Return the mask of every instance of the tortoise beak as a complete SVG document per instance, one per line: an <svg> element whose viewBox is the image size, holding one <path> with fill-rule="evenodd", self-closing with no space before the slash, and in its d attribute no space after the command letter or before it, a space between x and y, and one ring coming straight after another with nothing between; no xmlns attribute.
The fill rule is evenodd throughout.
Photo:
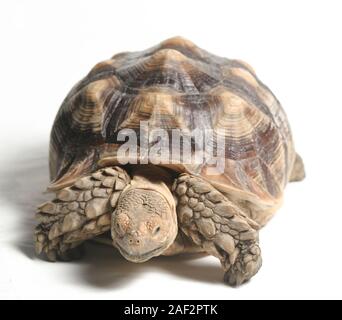
<svg viewBox="0 0 342 320"><path fill-rule="evenodd" d="M142 250L142 249L141 241L136 244L137 245L133 245L131 244L128 248L130 249L126 249L121 245L117 242L112 243L119 251L124 258L129 261L136 263L140 263L145 262L156 256L158 256L162 254L166 249L166 247L162 245L150 250L146 251ZM135 240L138 241L140 240Z"/></svg>

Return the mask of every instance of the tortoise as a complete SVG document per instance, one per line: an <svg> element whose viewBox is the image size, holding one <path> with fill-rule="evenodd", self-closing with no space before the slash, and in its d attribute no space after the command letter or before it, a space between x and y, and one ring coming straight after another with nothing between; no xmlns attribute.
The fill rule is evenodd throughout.
<svg viewBox="0 0 342 320"><path fill-rule="evenodd" d="M51 261L71 259L78 256L82 243L89 239L107 239L127 260L138 263L160 255L203 252L219 258L224 271L224 281L232 285L238 285L250 279L260 269L262 259L258 242L258 230L267 223L281 204L286 182L303 180L305 173L301 157L296 153L287 117L275 96L257 77L254 70L245 62L223 58L210 53L179 36L162 42L158 45L141 52L125 52L114 55L111 59L98 63L85 78L75 85L65 99L55 119L51 133L49 158L51 183L47 189L55 194L55 198L39 206L36 214L35 243L36 252ZM147 129L159 128L167 131L177 129L190 139L190 157L194 156L201 147L191 136L192 131L212 130L217 138L223 138L223 148L212 138L204 141L214 149L212 159L222 160L222 171L215 171L210 161L187 162L182 160L156 162L146 156L146 148L138 138L135 162L127 152L119 152L128 140L122 140L122 129L141 136ZM147 149L156 145L156 140L148 140Z"/></svg>

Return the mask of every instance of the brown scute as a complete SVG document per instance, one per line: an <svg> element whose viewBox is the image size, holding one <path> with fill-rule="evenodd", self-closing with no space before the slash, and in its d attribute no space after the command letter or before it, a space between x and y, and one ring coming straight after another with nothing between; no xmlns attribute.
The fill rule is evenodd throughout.
<svg viewBox="0 0 342 320"><path fill-rule="evenodd" d="M138 52L124 52L96 65L83 80L76 84L64 101L55 121L51 136L50 157L51 177L56 188L68 182L97 168L98 164L107 165L118 163L116 137L118 131L123 128L139 129L140 120L148 121L150 128L180 129L184 132L189 132L194 129L207 129L222 130L226 140L225 172L217 176L208 176L208 165L203 164L196 167L184 165L168 166L178 171L200 174L219 188L235 192L237 196L268 205L275 205L282 196L282 191L289 178L295 155L291 134L286 116L280 104L271 91L259 80L250 66L243 62L224 58L211 54L182 37L175 37L167 40L149 49Z"/></svg>

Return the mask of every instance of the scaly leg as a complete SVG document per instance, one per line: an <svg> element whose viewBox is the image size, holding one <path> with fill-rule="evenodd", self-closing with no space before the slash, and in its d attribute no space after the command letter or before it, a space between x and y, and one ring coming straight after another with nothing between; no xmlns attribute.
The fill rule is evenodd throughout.
<svg viewBox="0 0 342 320"><path fill-rule="evenodd" d="M97 171L90 175L79 179L71 186L58 191L54 200L44 203L38 207L36 218L39 223L35 230L35 246L37 254L45 254L50 261L55 261L58 259L66 260L71 259L75 250L83 241L105 232L110 229L111 219L112 212L122 191L130 181L128 174L121 167L108 167Z"/></svg>
<svg viewBox="0 0 342 320"><path fill-rule="evenodd" d="M260 250L258 244L258 231L259 225L244 214L240 208L223 195L207 182L198 177L191 176L187 174L182 174L176 180L173 187L174 193L178 199L177 211L179 224L184 233L190 237L196 244L201 246L210 254L220 259L225 272L224 280L231 285L238 285L248 280L257 273L261 265L261 259Z"/></svg>

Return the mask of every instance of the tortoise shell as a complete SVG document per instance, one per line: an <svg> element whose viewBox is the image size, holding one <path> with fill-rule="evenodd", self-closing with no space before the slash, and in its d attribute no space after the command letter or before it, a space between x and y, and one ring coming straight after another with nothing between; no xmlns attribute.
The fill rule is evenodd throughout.
<svg viewBox="0 0 342 320"><path fill-rule="evenodd" d="M208 175L208 164L204 162L195 166L183 164L170 166L176 170L197 174L208 180L220 190L261 205L270 207L277 205L281 199L284 187L288 181L295 156L289 125L285 113L275 96L257 77L252 68L245 63L237 60L231 60L213 55L182 38L177 37L165 41L145 51L120 53L107 60L96 65L85 78L75 85L64 101L56 117L51 134L50 155L51 190L57 190L73 183L79 176L87 174L99 167L117 163L117 152L119 144L116 138L118 131L123 128L138 129L140 120L148 121L149 128L180 129L185 132L195 129L201 130L212 129L225 134L225 146L224 173L216 175Z"/></svg>

